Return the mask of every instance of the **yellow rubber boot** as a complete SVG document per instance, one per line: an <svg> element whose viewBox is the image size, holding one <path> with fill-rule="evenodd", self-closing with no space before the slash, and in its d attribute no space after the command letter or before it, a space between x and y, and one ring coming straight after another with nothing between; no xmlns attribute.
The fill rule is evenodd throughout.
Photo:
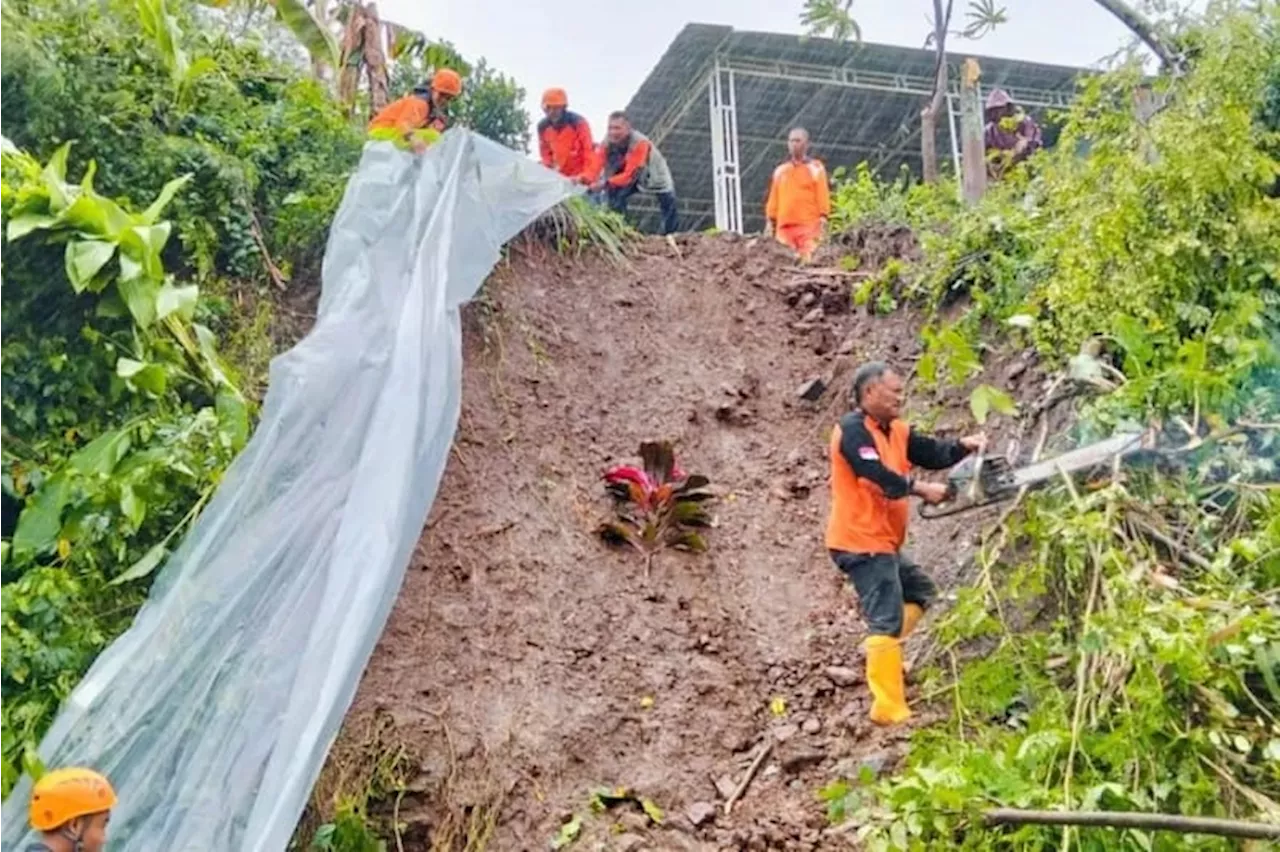
<svg viewBox="0 0 1280 852"><path fill-rule="evenodd" d="M898 639L906 639L923 617L925 611L923 607L915 603L905 603L903 613L902 627Z"/></svg>
<svg viewBox="0 0 1280 852"><path fill-rule="evenodd" d="M866 655L866 677L873 699L869 715L872 721L881 725L892 725L905 721L911 715L906 703L901 643L895 636L873 635L865 640L864 647Z"/></svg>

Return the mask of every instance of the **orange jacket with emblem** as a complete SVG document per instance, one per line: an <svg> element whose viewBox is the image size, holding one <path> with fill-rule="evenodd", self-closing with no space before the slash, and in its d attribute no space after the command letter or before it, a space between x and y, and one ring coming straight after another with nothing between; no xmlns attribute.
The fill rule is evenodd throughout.
<svg viewBox="0 0 1280 852"><path fill-rule="evenodd" d="M808 225L817 223L819 219L830 215L830 200L827 174L821 161L810 158L798 163L791 160L782 163L774 170L766 205L766 217L780 225Z"/></svg>
<svg viewBox="0 0 1280 852"><path fill-rule="evenodd" d="M559 123L555 123L545 118L538 123L537 130L541 161L544 166L555 169L567 177L574 178L587 174L593 164L594 150L589 124L584 117L566 110Z"/></svg>
<svg viewBox="0 0 1280 852"><path fill-rule="evenodd" d="M447 127L447 117L434 109L430 99L430 92L423 90L416 91L389 104L376 114L369 124L368 130L394 130L404 137L417 130L430 128L442 133Z"/></svg>
<svg viewBox="0 0 1280 852"><path fill-rule="evenodd" d="M905 541L909 514L908 496L912 488L911 470L914 465L930 469L943 469L958 463L968 453L958 441L937 439L917 433L904 421L894 420L886 426L859 411L844 415L833 430L830 444L831 476L831 506L826 535L826 546L830 550L858 553L896 553Z"/></svg>

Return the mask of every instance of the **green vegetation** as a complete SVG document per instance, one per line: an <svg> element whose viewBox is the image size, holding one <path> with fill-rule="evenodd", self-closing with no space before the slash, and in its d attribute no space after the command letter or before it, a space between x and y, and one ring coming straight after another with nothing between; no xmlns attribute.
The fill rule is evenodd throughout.
<svg viewBox="0 0 1280 852"><path fill-rule="evenodd" d="M965 300L961 318L927 328L919 378L926 383L964 383L983 373L984 340L999 336L1034 350L1069 383L1106 390L1083 406L1080 438L1160 414L1186 449L1177 472L1133 471L1087 493L1066 484L1033 496L987 539L974 564L977 580L934 627L936 667L924 674L922 693L953 708L950 720L916 734L904 773L878 782L839 778L821 792L832 819L858 825L855 835L871 849L1228 849L1230 842L1201 835L1039 827L983 828L980 812L990 807L1134 810L1275 820L1280 818L1280 495L1276 483L1280 449L1280 206L1276 191L1280 174L1280 9L1267 3L1258 10L1217 12L1177 37L1195 56L1187 74L1156 81L1166 106L1144 122L1130 110L1138 69L1124 69L1089 82L1067 115L1060 143L966 209L947 187L879 186L864 172L837 189L834 222L892 221L913 227L925 258L901 274L900 296L935 309ZM976 420L1013 402L982 384L972 401Z"/></svg>
<svg viewBox="0 0 1280 852"><path fill-rule="evenodd" d="M105 2L4 0L2 89L6 139L3 166L4 287L3 372L3 791L6 795L24 769L39 774L34 749L64 699L99 652L130 623L158 567L201 511L249 432L267 361L289 335L275 315L280 297L316 285L328 229L363 143L362 118L306 65L305 54L263 8L226 4L219 11L187 0L109 0ZM524 147L528 126L518 87L479 61L460 112L510 145ZM466 66L452 51L409 35L400 67L425 74L420 58Z"/></svg>

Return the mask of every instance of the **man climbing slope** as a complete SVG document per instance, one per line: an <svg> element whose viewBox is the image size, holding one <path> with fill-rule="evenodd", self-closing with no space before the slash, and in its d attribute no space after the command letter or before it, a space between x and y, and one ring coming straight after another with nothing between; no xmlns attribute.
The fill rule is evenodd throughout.
<svg viewBox="0 0 1280 852"><path fill-rule="evenodd" d="M24 852L101 852L105 849L110 810L116 803L116 794L107 779L93 770L81 768L64 768L48 772L34 785L29 805L29 820L32 828L41 833L41 842L25 848Z"/></svg>
<svg viewBox="0 0 1280 852"><path fill-rule="evenodd" d="M884 362L871 362L857 369L852 389L857 408L840 419L830 438L831 480L831 506L825 541L835 565L854 583L869 634L865 642L866 678L873 700L869 715L873 722L886 725L904 722L911 714L906 704L901 643L919 621L937 592L931 578L900 552L906 536L910 494L933 504L946 500L946 485L916 480L910 476L912 465L935 470L946 469L986 444L981 434L956 441L935 439L917 432L900 419L904 381Z"/></svg>
<svg viewBox="0 0 1280 852"><path fill-rule="evenodd" d="M542 96L542 106L545 117L537 124L537 131L541 163L545 166L558 171L567 178L584 180L594 155L592 135L587 121L582 116L567 109L568 103L566 91L561 88L548 88Z"/></svg>
<svg viewBox="0 0 1280 852"><path fill-rule="evenodd" d="M766 207L766 233L774 233L779 241L791 247L807 263L819 242L831 209L827 174L822 162L809 156L809 134L803 127L790 129L787 142L789 158L775 169L772 177Z"/></svg>
<svg viewBox="0 0 1280 852"><path fill-rule="evenodd" d="M645 135L634 130L625 112L617 111L610 115L606 140L598 147L590 175L590 184L593 192L603 192L610 208L625 215L630 197L639 191L657 195L661 211L663 234L672 234L677 228L677 205L672 174L664 157Z"/></svg>
<svg viewBox="0 0 1280 852"><path fill-rule="evenodd" d="M457 72L449 68L436 71L429 85L419 85L409 94L385 106L371 121L368 128L369 138L391 141L401 146L408 145L416 153L422 153L448 126L447 108L452 100L462 94L462 81Z"/></svg>

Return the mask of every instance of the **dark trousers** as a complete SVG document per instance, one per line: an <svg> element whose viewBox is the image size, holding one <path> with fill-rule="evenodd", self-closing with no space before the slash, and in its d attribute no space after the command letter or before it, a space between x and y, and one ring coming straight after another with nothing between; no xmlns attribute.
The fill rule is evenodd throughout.
<svg viewBox="0 0 1280 852"><path fill-rule="evenodd" d="M660 205L662 224L662 231L664 235L674 233L678 226L677 213L677 200L673 191L656 193ZM621 214L625 214L631 197L640 191L636 183L623 187L606 186L606 200L609 208Z"/></svg>
<svg viewBox="0 0 1280 852"><path fill-rule="evenodd" d="M937 585L919 566L900 554L860 554L831 550L830 554L837 567L852 581L858 594L860 610L872 635L899 636L903 626L903 608L905 603L915 603L926 609L937 596Z"/></svg>

